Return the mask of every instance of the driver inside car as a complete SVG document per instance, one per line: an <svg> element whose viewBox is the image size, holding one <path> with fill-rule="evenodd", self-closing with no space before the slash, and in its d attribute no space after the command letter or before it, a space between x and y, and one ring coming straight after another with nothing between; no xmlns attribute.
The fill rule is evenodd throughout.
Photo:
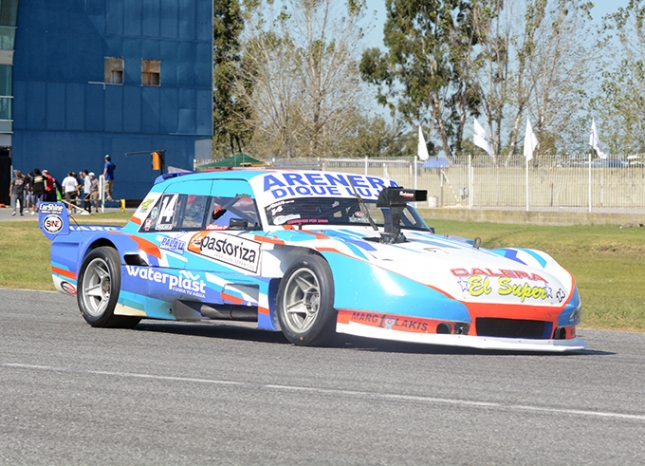
<svg viewBox="0 0 645 466"><path fill-rule="evenodd" d="M229 228L230 218L237 218L220 204L214 204L212 214L212 220L210 224L205 228L208 230L225 230Z"/></svg>

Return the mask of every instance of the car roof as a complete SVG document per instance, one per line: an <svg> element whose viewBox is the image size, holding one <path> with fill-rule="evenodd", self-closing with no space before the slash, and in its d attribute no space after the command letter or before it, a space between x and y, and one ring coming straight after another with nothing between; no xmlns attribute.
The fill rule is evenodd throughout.
<svg viewBox="0 0 645 466"><path fill-rule="evenodd" d="M375 200L384 186L397 186L395 182L381 177L361 174L306 170L292 170L257 168L247 168L237 169L229 169L191 173L168 174L158 178L155 191L167 189L177 182L205 180L246 180L251 186L259 205L266 206L279 200L300 198L323 197L336 198L340 197L347 198L355 198L355 190L362 198Z"/></svg>

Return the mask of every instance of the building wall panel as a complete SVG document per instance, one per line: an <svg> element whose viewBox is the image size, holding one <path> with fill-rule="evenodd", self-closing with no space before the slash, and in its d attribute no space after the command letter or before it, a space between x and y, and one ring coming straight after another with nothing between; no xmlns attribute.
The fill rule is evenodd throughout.
<svg viewBox="0 0 645 466"><path fill-rule="evenodd" d="M133 1L124 3L124 36L142 36L142 27L143 15L141 2L137 1Z"/></svg>
<svg viewBox="0 0 645 466"><path fill-rule="evenodd" d="M140 89L132 86L124 86L123 125L123 131L126 133L141 133L141 120L142 116L141 105L141 94Z"/></svg>
<svg viewBox="0 0 645 466"><path fill-rule="evenodd" d="M47 125L47 130L64 130L66 125L65 111L66 93L66 87L64 83L46 83L46 103Z"/></svg>
<svg viewBox="0 0 645 466"><path fill-rule="evenodd" d="M86 86L85 93L85 131L104 131L104 89L106 86L99 84Z"/></svg>
<svg viewBox="0 0 645 466"><path fill-rule="evenodd" d="M27 93L27 125L32 128L43 129L46 127L46 108L44 104L46 101L46 84L42 82L28 82L26 91Z"/></svg>
<svg viewBox="0 0 645 466"><path fill-rule="evenodd" d="M108 132L123 132L123 92L124 86L112 85L105 87L104 96L105 125L104 130Z"/></svg>
<svg viewBox="0 0 645 466"><path fill-rule="evenodd" d="M160 7L161 10L160 15L160 37L174 40L178 39L178 19L181 15L179 5L175 0L162 0ZM182 5L182 10L189 7L193 0L186 0Z"/></svg>
<svg viewBox="0 0 645 466"><path fill-rule="evenodd" d="M172 87L176 88L179 87L192 86L193 84L179 75L180 62L179 50L180 44L174 41L164 43L160 50L161 68L161 84L163 88Z"/></svg>
<svg viewBox="0 0 645 466"><path fill-rule="evenodd" d="M146 39L141 40L141 52L140 59L157 60L161 59L161 47L166 44L156 39ZM139 63L139 70L141 69Z"/></svg>
<svg viewBox="0 0 645 466"><path fill-rule="evenodd" d="M194 39L200 42L212 43L213 39L213 29L212 24L213 10L213 6L212 2L209 2L197 0L189 0L195 5L196 15L193 23Z"/></svg>
<svg viewBox="0 0 645 466"><path fill-rule="evenodd" d="M65 114L66 128L69 131L82 131L84 128L85 102L85 84L67 83L66 88Z"/></svg>
<svg viewBox="0 0 645 466"><path fill-rule="evenodd" d="M194 66L194 86L199 89L206 89L212 91L213 73L213 63L212 46L210 42L199 42L195 44L195 56L192 57Z"/></svg>
<svg viewBox="0 0 645 466"><path fill-rule="evenodd" d="M213 107L212 102L212 91L208 90L197 90L197 98L195 105L197 115L196 124L196 130L198 134L210 134L212 138L213 117L212 108Z"/></svg>
<svg viewBox="0 0 645 466"><path fill-rule="evenodd" d="M176 111L168 112L163 110L168 108L177 109L178 107L178 94L179 92L177 88L171 88L161 87L160 90L161 126L160 130L162 133L173 134L178 133L177 127L178 125L178 112ZM192 130L195 126L194 124L191 127Z"/></svg>
<svg viewBox="0 0 645 466"><path fill-rule="evenodd" d="M124 13L124 2L111 0L105 2L105 35L123 35Z"/></svg>
<svg viewBox="0 0 645 466"><path fill-rule="evenodd" d="M167 165L191 169L196 141L212 138L212 2L189 0L21 0L19 5L13 75L14 107L13 159L15 165L27 170L48 165L56 177L63 177L68 170L78 171L85 168L101 174L104 154L110 153L119 167L115 195L131 199L143 197L158 174L152 171L147 154L137 159L124 154L129 151L166 150ZM144 86L141 82L141 59L161 60L160 86ZM104 61L106 57L124 58L123 84L104 83Z"/></svg>
<svg viewBox="0 0 645 466"><path fill-rule="evenodd" d="M195 2L194 0L187 0L184 6L181 10L178 16L178 34L180 39L190 41L196 40L197 36L195 30L197 29L196 24L197 17L196 13Z"/></svg>
<svg viewBox="0 0 645 466"><path fill-rule="evenodd" d="M143 36L152 37L160 37L160 0L142 0L143 10L142 33Z"/></svg>
<svg viewBox="0 0 645 466"><path fill-rule="evenodd" d="M142 132L147 133L158 133L160 130L160 117L161 113L160 96L160 92L159 88L144 86L142 89Z"/></svg>

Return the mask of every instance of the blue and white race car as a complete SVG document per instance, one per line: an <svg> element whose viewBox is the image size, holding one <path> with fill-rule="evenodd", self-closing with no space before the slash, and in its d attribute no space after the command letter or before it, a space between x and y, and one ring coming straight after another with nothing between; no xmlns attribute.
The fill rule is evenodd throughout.
<svg viewBox="0 0 645 466"><path fill-rule="evenodd" d="M411 204L425 199L426 192L401 188L384 178L344 173L255 169L232 169L212 172L164 175L156 183L125 226L71 225L63 203L41 203L38 218L43 232L52 240L51 259L53 282L59 291L77 296L78 305L85 320L94 327L135 327L143 318L184 321L218 320L255 322L259 329L280 331L295 345L326 345L339 333L389 340L501 350L562 352L583 349L588 345L575 336L582 308L574 277L547 254L538 251L513 248L489 250L480 248L480 242L434 234Z"/></svg>

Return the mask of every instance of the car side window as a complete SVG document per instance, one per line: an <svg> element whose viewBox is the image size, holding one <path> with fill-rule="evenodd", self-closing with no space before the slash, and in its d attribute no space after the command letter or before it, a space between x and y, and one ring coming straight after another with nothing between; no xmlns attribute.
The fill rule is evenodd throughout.
<svg viewBox="0 0 645 466"><path fill-rule="evenodd" d="M188 195L186 198L183 218L181 224L181 228L186 230L199 229L203 228L205 218L205 214L209 203L209 199L207 196L195 195Z"/></svg>
<svg viewBox="0 0 645 466"><path fill-rule="evenodd" d="M247 229L251 230L260 228L258 211L254 200L246 195L232 197L214 196L211 208L209 214L210 218L206 227L207 230L242 229Z"/></svg>
<svg viewBox="0 0 645 466"><path fill-rule="evenodd" d="M195 231L203 229L206 215L207 208L209 204L209 197L204 195L196 195L172 193L167 193L162 196L151 210L143 224L140 231Z"/></svg>

